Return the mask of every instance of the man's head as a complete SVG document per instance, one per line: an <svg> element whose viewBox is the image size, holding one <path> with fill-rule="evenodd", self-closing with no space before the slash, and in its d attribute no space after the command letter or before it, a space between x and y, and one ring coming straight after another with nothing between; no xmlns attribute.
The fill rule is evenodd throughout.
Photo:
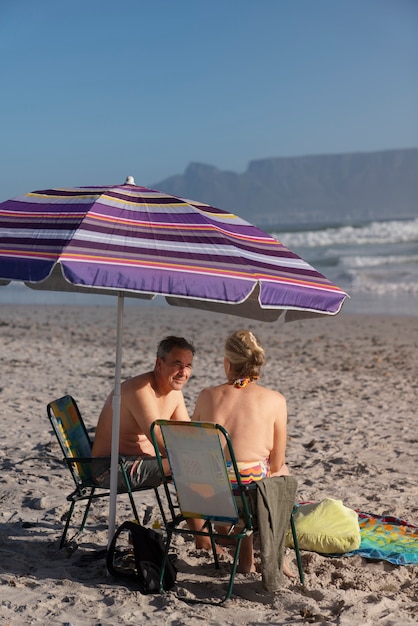
<svg viewBox="0 0 418 626"><path fill-rule="evenodd" d="M179 348L183 350L187 350L191 352L193 357L195 353L195 349L192 343L188 341L182 337L172 336L168 336L161 340L157 349L157 358L163 359L175 348Z"/></svg>
<svg viewBox="0 0 418 626"><path fill-rule="evenodd" d="M168 336L159 343L157 350L157 356L154 371L156 377L159 383L173 390L181 390L190 377L192 369L192 362L195 351L194 345L182 337Z"/></svg>

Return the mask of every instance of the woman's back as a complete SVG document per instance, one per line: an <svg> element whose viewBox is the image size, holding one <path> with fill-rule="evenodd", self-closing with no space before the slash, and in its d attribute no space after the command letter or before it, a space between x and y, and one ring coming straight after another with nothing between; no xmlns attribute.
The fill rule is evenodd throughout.
<svg viewBox="0 0 418 626"><path fill-rule="evenodd" d="M285 462L287 412L285 399L279 392L263 387L256 382L259 378L260 370L265 361L264 350L252 332L247 330L241 330L234 333L227 338L225 345L224 365L227 382L221 385L204 389L199 395L193 416L193 420L213 422L221 425L229 432L237 461L247 463L269 460L271 474L287 473Z"/></svg>
<svg viewBox="0 0 418 626"><path fill-rule="evenodd" d="M285 462L287 415L286 402L283 395L276 391L263 387L256 382L259 378L261 366L265 363L264 350L252 332L247 330L242 330L234 333L227 338L225 345L224 365L227 382L223 384L202 390L198 397L192 420L218 423L226 429L231 439L241 479L245 483L259 480L276 475L290 475ZM243 539L239 563L242 572L256 572L252 536ZM230 480L233 485L237 477L232 469ZM288 575L292 575L284 562L283 569ZM232 464L227 460L228 469Z"/></svg>
<svg viewBox="0 0 418 626"><path fill-rule="evenodd" d="M217 423L223 426L230 435L237 461L244 462L259 461L270 457L279 442L275 440L285 426L286 422L286 403L284 397L278 392L263 387L255 382L251 382L245 388L236 388L228 383L203 390L198 399L193 419Z"/></svg>

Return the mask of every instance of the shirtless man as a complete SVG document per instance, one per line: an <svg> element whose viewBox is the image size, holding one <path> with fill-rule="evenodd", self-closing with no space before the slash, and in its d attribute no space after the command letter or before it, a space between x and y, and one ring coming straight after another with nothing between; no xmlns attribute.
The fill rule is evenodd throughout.
<svg viewBox="0 0 418 626"><path fill-rule="evenodd" d="M286 400L281 393L258 385L259 371L265 360L264 351L251 331L239 331L229 336L225 344L224 367L227 381L221 385L204 389L199 393L192 420L197 421L215 422L223 426L230 435L242 481L249 482L272 476L290 475L285 460L287 429L287 415ZM255 571L252 535L243 540L239 560L240 571L246 573ZM283 572L289 576L293 576L285 562Z"/></svg>
<svg viewBox="0 0 418 626"><path fill-rule="evenodd" d="M192 362L195 351L194 346L184 338L169 336L162 340L158 347L154 370L134 377L122 383L121 393L119 452L124 457L124 466L133 487L157 487L161 482L161 476L150 434L151 424L157 419L169 419L183 421L190 421L183 395L182 389L189 379L192 371ZM96 483L100 486L110 488L110 464L112 421L112 402L113 392L108 397L100 414L96 430L92 453L93 458L92 471ZM210 540L202 536L195 536L196 548L207 550L212 550ZM161 453L165 455L165 449L159 429L154 430ZM201 530L202 521L190 519L188 523L191 530ZM118 470L118 490L122 491L126 490L122 472ZM164 470L168 475L169 467L167 459L163 459Z"/></svg>
<svg viewBox="0 0 418 626"><path fill-rule="evenodd" d="M169 336L162 340L158 347L155 365L152 371L135 376L122 383L121 390L119 453L125 457L124 465L133 487L155 487L161 483L159 468L150 434L151 424L157 419L190 420L185 404L182 389L189 379L192 369L192 362L195 351L194 346L184 338ZM98 485L109 488L112 421L112 402L113 392L108 397L100 414L96 430L92 453L92 457L103 457L93 461L92 472ZM162 453L164 448L160 432L155 430L157 440ZM118 487L125 487L121 471L118 477Z"/></svg>

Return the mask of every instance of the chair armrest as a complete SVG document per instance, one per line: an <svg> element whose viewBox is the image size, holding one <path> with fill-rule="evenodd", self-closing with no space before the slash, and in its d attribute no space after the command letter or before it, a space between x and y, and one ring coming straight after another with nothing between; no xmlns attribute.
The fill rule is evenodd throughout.
<svg viewBox="0 0 418 626"><path fill-rule="evenodd" d="M69 464L82 463L90 463L94 460L93 459L92 457L64 457L64 461Z"/></svg>
<svg viewBox="0 0 418 626"><path fill-rule="evenodd" d="M109 460L110 462L110 455L106 456L84 457L64 457L64 459L63 460L71 464L76 463L92 463L93 461L102 460ZM118 459L119 463L123 462L124 458L123 456L119 456Z"/></svg>

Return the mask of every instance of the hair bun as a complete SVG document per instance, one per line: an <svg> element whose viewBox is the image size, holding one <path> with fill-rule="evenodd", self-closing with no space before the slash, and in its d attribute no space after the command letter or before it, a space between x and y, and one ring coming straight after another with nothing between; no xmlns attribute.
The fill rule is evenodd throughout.
<svg viewBox="0 0 418 626"><path fill-rule="evenodd" d="M239 376L258 376L260 367L265 363L265 353L256 336L250 330L239 330L228 337L225 344L225 355L229 360L234 371Z"/></svg>

